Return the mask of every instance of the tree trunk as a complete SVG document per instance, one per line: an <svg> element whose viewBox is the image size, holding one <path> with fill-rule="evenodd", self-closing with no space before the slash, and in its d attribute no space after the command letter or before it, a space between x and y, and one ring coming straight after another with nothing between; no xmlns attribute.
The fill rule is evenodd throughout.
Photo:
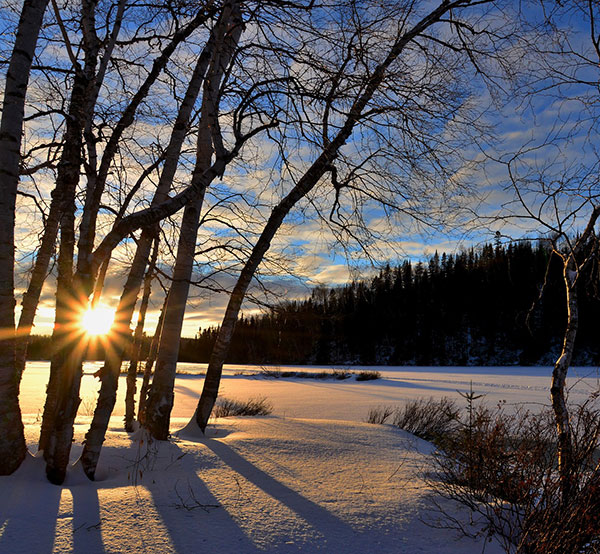
<svg viewBox="0 0 600 554"><path fill-rule="evenodd" d="M96 84L96 68L98 59L99 43L95 34L95 16L96 0L85 0L82 7L81 22L84 33L83 37L84 65L76 64L66 126L64 146L57 171L57 188L64 193L60 225L61 233L58 266L55 325L53 340L54 351L51 362L51 374L39 447L44 450L47 477L53 483L61 485L65 478L73 437L73 427L80 401L79 394L82 372L82 365L87 345L80 323L81 316L88 306L88 300L79 280L74 276L75 230L75 214L76 194L82 163L83 134L93 113L93 101ZM53 390L50 385L57 386Z"/></svg>
<svg viewBox="0 0 600 554"><path fill-rule="evenodd" d="M69 457L73 432L72 426L79 406L79 387L81 379L81 365L85 347L79 321L85 302L73 277L73 268L75 244L75 197L80 174L82 138L86 92L90 83L82 71L76 71L65 135L65 144L57 172L57 186L65 192L60 224L61 230L57 283L55 323L53 338L54 353L51 362L50 379L40 438L40 445L47 463L46 472L49 480L57 485L63 482Z"/></svg>
<svg viewBox="0 0 600 554"><path fill-rule="evenodd" d="M31 65L44 13L47 6L47 0L24 0L14 45L6 75L0 128L0 316L2 323L0 342L0 475L10 474L18 468L27 453L22 420L18 398L19 392L20 373L16 364L14 275L14 248L15 206L19 175L20 154L23 124L25 98L29 80Z"/></svg>
<svg viewBox="0 0 600 554"><path fill-rule="evenodd" d="M191 114L198 95L212 55L213 41L211 35L204 49L199 56L175 122L168 147L168 151L151 207L165 202L176 171L182 146L187 133ZM100 394L90 429L87 433L81 459L82 465L87 476L93 481L103 441L115 401L119 374L124 352L122 340L116 345L111 338L110 358L105 367ZM143 272L149 257L152 237L157 233L156 226L153 225L142 230L142 237L138 243L134 260L115 318L115 324L121 329L112 328L110 334L116 337L126 329L128 334L134 307L143 277ZM88 270L82 267L82 276Z"/></svg>
<svg viewBox="0 0 600 554"><path fill-rule="evenodd" d="M63 192L57 184L52 194L52 199L48 216L46 220L40 248L36 257L31 277L27 291L23 294L22 310L19 320L17 338L17 368L21 376L25 367L28 345L41 292L46 276L49 264L56 242L63 205ZM109 61L112 52L121 26L126 0L120 0L110 41L105 47L100 69L94 83L94 91L88 102L88 113L92 110L100 90ZM88 143L96 145L90 131L92 118L87 116L84 133L90 136ZM88 5L83 9L89 9Z"/></svg>
<svg viewBox="0 0 600 554"><path fill-rule="evenodd" d="M149 429L153 437L160 440L167 440L169 432L170 413L173 405L173 392L179 349L181 333L189 289L189 282L192 272L199 218L203 200L203 196L197 199L195 205L185 207L181 228L175 268L172 282L165 307L164 321L161 333L155 372L151 388L148 394L144 426Z"/></svg>
<svg viewBox="0 0 600 554"><path fill-rule="evenodd" d="M20 379L25 368L28 345L39 300L50 262L55 247L62 210L62 191L57 188L52 193L52 199L48 216L46 222L40 248L36 257L30 281L27 290L23 296L21 313L18 324L17 343L17 369Z"/></svg>
<svg viewBox="0 0 600 554"><path fill-rule="evenodd" d="M146 314L149 302L152 281L154 277L155 267L158 255L158 237L154 241L154 246L149 265L144 279L143 294L139 309L138 322L136 326L127 375L126 388L124 425L127 432L132 432L135 412L135 402L136 384L138 364L139 360Z"/></svg>
<svg viewBox="0 0 600 554"><path fill-rule="evenodd" d="M198 195L185 206L181 227L173 279L165 308L165 313L154 377L148 396L144 425L157 440L167 440L169 433L170 415L173 405L174 397L173 393L182 327L189 290L189 284L192 274L198 228L206 186L198 188ZM219 91L223 77L232 60L243 29L243 25L239 2L227 3L213 32L215 46L215 52L205 82L197 142L196 164L193 175L193 184L197 183L211 164L214 149L212 131L212 122L219 112Z"/></svg>
<svg viewBox="0 0 600 554"><path fill-rule="evenodd" d="M582 274L597 252L593 255L583 254L593 240L598 241L594 231L596 223L600 215L600 206L595 206L589 217L586 227L579 237L566 258L555 247L555 252L560 256L563 262L563 279L565 287L567 306L567 322L561 354L555 364L552 375L551 398L557 432L558 454L558 467L561 484L561 496L563 504L568 507L572 492L572 482L577 470L574 466L573 453L573 438L565 392L567 375L572 359L578 327L579 319L578 294L577 287ZM577 258L584 257L581 263ZM597 244L593 247L597 249Z"/></svg>
<svg viewBox="0 0 600 554"><path fill-rule="evenodd" d="M577 282L577 265L572 253L565 263L563 273L567 303L567 322L561 354L555 364L552 375L551 398L557 432L558 448L558 468L561 481L561 495L564 503L568 502L571 490L571 482L573 475L573 453L572 434L568 409L565 396L566 378L571 362L577 333L579 316L578 307Z"/></svg>
<svg viewBox="0 0 600 554"><path fill-rule="evenodd" d="M274 211L243 269L232 292L210 357L203 389L193 418L204 433L218 395L223 365L226 359L241 306L246 292L256 270L268 249L271 241L289 209L284 213L280 210L275 220L273 216L280 204Z"/></svg>
<svg viewBox="0 0 600 554"><path fill-rule="evenodd" d="M70 139L69 147L65 146L58 170L57 186L64 190L64 198L62 207L60 249L59 248L55 319L52 340L53 350L39 442L39 450L43 450L46 458L49 453L48 448L62 394L68 394L71 389L69 382L79 370L77 363L73 368L67 363L75 361L74 353L83 337L78 328L77 322L79 301L76 297L73 281L73 260L75 241L75 192L79 177L79 166L73 157L78 158L81 144L77 139L77 134L68 126L67 135Z"/></svg>
<svg viewBox="0 0 600 554"><path fill-rule="evenodd" d="M101 448L104 441L106 430L115 404L119 375L124 354L131 341L130 325L140 287L156 231L144 229L138 242L136 251L126 283L121 296L110 333L111 336L109 346L106 350L106 359L104 367L101 373L101 386L97 403L89 430L86 434L81 459L82 466L87 476L93 481Z"/></svg>
<svg viewBox="0 0 600 554"><path fill-rule="evenodd" d="M284 219L294 205L310 191L317 183L330 166L329 147L313 164L284 199L275 207L248 260L244 266L229 299L225 314L211 354L203 388L194 417L201 430L205 431L211 413L217 398L223 366L227 355L241 306L247 290L255 272L269 248L272 240Z"/></svg>
<svg viewBox="0 0 600 554"><path fill-rule="evenodd" d="M138 420L142 425L145 422L147 398L153 366L156 360L160 338L162 331L166 306L168 299L168 294L165 298L160 314L155 333L151 342L150 349L145 365L144 373L142 383L140 390L140 397L138 409Z"/></svg>

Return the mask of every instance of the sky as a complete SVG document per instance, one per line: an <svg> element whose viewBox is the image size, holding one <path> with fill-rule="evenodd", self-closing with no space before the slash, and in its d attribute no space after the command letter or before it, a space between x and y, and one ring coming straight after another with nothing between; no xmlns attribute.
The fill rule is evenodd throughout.
<svg viewBox="0 0 600 554"><path fill-rule="evenodd" d="M407 173L399 150L398 159L388 156L383 162L365 166L361 205L342 192L340 213L355 224L353 209L359 204L365 230L355 227L357 241L327 222L334 196L333 186L324 183L290 215L274 241L269 260L261 266L261 280L273 294L256 296L265 301L306 296L315 285L336 286L357 278L369 278L381 264L425 260L436 251L450 253L491 240L499 230L503 240L546 235L554 223L552 209L576 209L583 189L588 196L596 194L595 169L598 160L595 144L597 105L597 66L580 57L556 57L550 53L540 61L524 49L538 38L533 27L522 43L513 41L500 60L487 60L488 80L471 75L474 85L462 102L488 131L470 146L454 133L466 132L458 123L462 111L431 136L439 141L439 151L458 155L448 164L449 178L440 188L432 187L427 174ZM303 170L313 154L311 147L291 141L286 167L269 140L259 136L242 162L233 164L209 192L203 225L198 238L198 250L209 250L219 241L228 241L232 247L228 255L200 254L193 277L215 288L231 288L240 265L235 256L248 251L269 214L269 206L288 189L291 176ZM17 211L17 284L21 294L39 237L40 219L37 207L28 198L20 198ZM226 293L192 289L183 331L184 336L194 336L199 329L219 324L227 299ZM114 253L102 301L107 307L116 305L133 250L132 240L123 242ZM373 141L390 139L381 128L366 128L348 141L340 167L349 167L369 150ZM582 13L567 10L559 20L559 30L569 30L572 49L593 55ZM43 292L33 332L47 335L52 329L54 310L54 281L52 273ZM151 149L165 142L166 130L157 118L148 117L136 127L136 143ZM516 61L531 55L524 66L536 67L537 76L555 68L570 84L547 89L548 80L525 81ZM22 179L22 191L40 196L46 210L54 176L42 174L35 179ZM412 196L399 202L398 213L364 195L381 185L390 195L410 189ZM179 216L174 216L171 226L165 229L160 269L168 275L177 238L170 228L176 226ZM28 125L24 136L30 145L51 135L47 120L33 120ZM123 152L120 178L131 183L145 161ZM38 73L33 79L29 94L33 104L48 103L48 82ZM164 295L156 283L148 316L148 332L155 326ZM173 112L167 81L160 83L156 112ZM54 44L39 55L40 59L64 62L66 53ZM511 8L525 7L525 15L532 27L541 15L537 8L514 2ZM541 204L549 189L539 189L543 181L550 184L556 201L547 212ZM4 44L10 44L10 18L5 10L0 21ZM508 170L513 170L516 183L524 193L521 204L516 204ZM107 212L100 216L99 236L108 230L113 216ZM174 186L183 186L188 182L189 170L181 166ZM544 228L525 211L530 209L551 224ZM406 215L407 210L421 215L426 209L425 225ZM190 138L184 159L193 159L194 143ZM247 315L261 309L248 302L243 309ZM580 216L567 221L575 231L582 220ZM194 53L192 47L180 55L182 64ZM509 65L508 76L515 80L509 84L506 75L492 79ZM462 194L454 185L459 182L469 185ZM532 89L542 91L535 95L518 95ZM117 202L121 193L114 189L111 200ZM462 151L452 151L455 139ZM503 95L512 85L516 93ZM573 84L573 77L587 82ZM152 182L144 185L151 192ZM55 82L59 90L65 83ZM163 287L169 280L161 277Z"/></svg>

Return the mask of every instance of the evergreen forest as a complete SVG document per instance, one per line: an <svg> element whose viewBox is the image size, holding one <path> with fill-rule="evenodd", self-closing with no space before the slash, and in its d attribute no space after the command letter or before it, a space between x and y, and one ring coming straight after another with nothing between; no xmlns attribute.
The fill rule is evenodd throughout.
<svg viewBox="0 0 600 554"><path fill-rule="evenodd" d="M465 365L552 365L559 355L566 322L566 306L561 263L542 241L536 243L522 242L507 245L491 244L455 254L436 254L426 263L413 264L408 261L393 267L388 265L369 281L358 281L339 288L315 288L309 298L284 302L262 315L242 318L238 322L229 357L230 363L317 364ZM595 364L600 360L596 320L599 304L594 271L579 283L580 319L574 363L582 365ZM194 343L199 359L206 362L218 329L211 328L201 331Z"/></svg>

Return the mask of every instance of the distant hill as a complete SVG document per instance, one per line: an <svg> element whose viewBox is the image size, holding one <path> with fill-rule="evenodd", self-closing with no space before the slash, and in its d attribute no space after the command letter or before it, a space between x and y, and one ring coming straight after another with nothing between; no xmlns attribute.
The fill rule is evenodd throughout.
<svg viewBox="0 0 600 554"><path fill-rule="evenodd" d="M405 262L395 267L386 266L375 278L335 288L317 288L304 300L284 302L262 315L239 320L229 358L230 363L450 365L546 365L554 362L560 351L566 318L561 266L544 243L521 242L507 246L490 244L453 255L436 253L427 264ZM599 304L596 292L597 276L596 272L580 284L581 313L575 364L588 365L600 362L600 342L597 337ZM196 350L206 359L216 336L215 328L202 331L196 342ZM538 300L545 277L546 283L542 297Z"/></svg>

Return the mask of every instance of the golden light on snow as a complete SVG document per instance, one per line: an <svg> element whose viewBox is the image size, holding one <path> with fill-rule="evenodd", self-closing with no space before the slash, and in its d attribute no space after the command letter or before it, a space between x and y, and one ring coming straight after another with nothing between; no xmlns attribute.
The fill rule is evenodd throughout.
<svg viewBox="0 0 600 554"><path fill-rule="evenodd" d="M81 321L81 325L83 329L88 335L95 336L107 334L109 332L113 322L114 314L114 310L105 306L99 305L88 310L83 315Z"/></svg>

